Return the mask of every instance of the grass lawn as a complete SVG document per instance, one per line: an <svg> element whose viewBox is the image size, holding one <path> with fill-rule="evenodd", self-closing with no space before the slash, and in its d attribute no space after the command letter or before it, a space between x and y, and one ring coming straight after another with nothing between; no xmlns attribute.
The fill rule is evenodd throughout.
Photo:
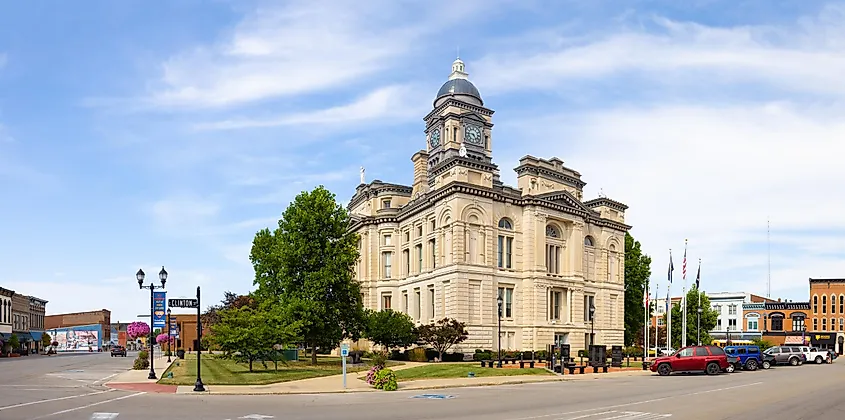
<svg viewBox="0 0 845 420"><path fill-rule="evenodd" d="M245 363L237 363L232 360L203 355L202 360L202 379L205 384L212 385L258 385L298 380L339 374L343 373L340 357L319 357L317 366L310 366L310 358L297 362L279 363L277 372L274 368L274 364L268 362L266 370L260 362L253 362L253 372L249 372L249 366ZM175 385L193 385L196 380L196 354L187 354L185 359L174 362L157 383ZM369 365L354 367L347 364L347 372L352 373L369 370ZM173 372L173 378L167 378L169 372Z"/></svg>
<svg viewBox="0 0 845 420"><path fill-rule="evenodd" d="M533 375L552 375L547 370L539 368L530 369L530 368L521 369L515 368L481 368L477 363L438 363L394 371L398 381L407 381L425 379L450 378L463 378L468 377L468 372L474 372L476 377L504 376Z"/></svg>

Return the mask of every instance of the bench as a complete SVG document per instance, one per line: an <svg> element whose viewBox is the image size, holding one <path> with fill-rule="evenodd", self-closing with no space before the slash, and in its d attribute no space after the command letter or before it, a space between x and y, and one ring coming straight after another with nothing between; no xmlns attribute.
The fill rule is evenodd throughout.
<svg viewBox="0 0 845 420"><path fill-rule="evenodd" d="M527 362L522 360L518 363L520 364L520 368L525 368L525 363L529 363L529 367L531 368L535 368L534 367L535 362L532 360Z"/></svg>
<svg viewBox="0 0 845 420"><path fill-rule="evenodd" d="M607 364L603 364L599 365L600 364L595 364L591 367L593 367L593 373L598 373L598 369L602 369L603 374L608 372L608 366Z"/></svg>
<svg viewBox="0 0 845 420"><path fill-rule="evenodd" d="M579 369L579 374L584 374L586 366L584 365L567 365L566 367L569 371L570 375L575 373L575 369Z"/></svg>

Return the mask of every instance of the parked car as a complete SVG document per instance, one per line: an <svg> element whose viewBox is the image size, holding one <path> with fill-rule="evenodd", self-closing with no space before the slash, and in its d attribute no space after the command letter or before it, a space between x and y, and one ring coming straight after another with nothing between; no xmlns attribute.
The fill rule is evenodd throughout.
<svg viewBox="0 0 845 420"><path fill-rule="evenodd" d="M830 356L830 359L831 363L835 360L837 359L838 355L835 350L829 349L827 350Z"/></svg>
<svg viewBox="0 0 845 420"><path fill-rule="evenodd" d="M762 354L762 358L761 367L764 369L768 369L777 364L775 356L764 351Z"/></svg>
<svg viewBox="0 0 845 420"><path fill-rule="evenodd" d="M122 357L126 357L127 356L127 352L125 347L121 346L113 346L111 350L111 357L122 356Z"/></svg>
<svg viewBox="0 0 845 420"><path fill-rule="evenodd" d="M763 354L758 346L752 345L737 345L733 346L726 346L724 349L728 356L734 356L739 359L736 367L739 368L751 371L757 370L763 363Z"/></svg>
<svg viewBox="0 0 845 420"><path fill-rule="evenodd" d="M778 346L767 349L764 353L774 356L775 360L775 364L781 365L784 364L788 364L792 366L797 366L803 364L806 360L806 354L801 351L800 347L796 346Z"/></svg>
<svg viewBox="0 0 845 420"><path fill-rule="evenodd" d="M802 352L805 353L807 362L811 361L817 364L825 363L829 355L829 351L811 347L801 347Z"/></svg>
<svg viewBox="0 0 845 420"><path fill-rule="evenodd" d="M655 359L650 368L652 372L656 372L662 376L666 376L673 372L705 372L709 375L714 375L728 370L730 366L727 355L723 349L717 346L689 346L678 350L674 355Z"/></svg>

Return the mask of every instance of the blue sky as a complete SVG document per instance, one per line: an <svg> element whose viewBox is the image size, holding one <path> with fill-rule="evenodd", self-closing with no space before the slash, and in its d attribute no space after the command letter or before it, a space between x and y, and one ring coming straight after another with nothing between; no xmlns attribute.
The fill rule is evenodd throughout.
<svg viewBox="0 0 845 420"><path fill-rule="evenodd" d="M186 296L202 285L206 303L219 300L223 290L250 291L253 275L247 256L254 231L271 225L296 193L323 183L346 202L358 182L358 167L367 167L367 178L410 184L412 176L410 156L424 146L422 121L459 48L469 74L494 114L494 156L506 183L515 184L513 169L522 155L558 156L584 176L587 198L600 192L628 204L632 232L654 258L653 273L664 293L668 248L673 248L679 280L684 238L689 238L690 273L702 257L704 290L766 293L766 219L772 222L772 296L806 300L807 278L845 276L845 196L842 191L845 126L840 119L845 107L845 6L842 2L792 1L542 1L534 0L261 2L263 1L89 1L83 6L57 1L9 3L0 14L0 252L0 285L47 299L49 313L111 308L114 321L132 320L149 306L132 278L139 266L153 274L164 264L170 273L170 296Z"/></svg>

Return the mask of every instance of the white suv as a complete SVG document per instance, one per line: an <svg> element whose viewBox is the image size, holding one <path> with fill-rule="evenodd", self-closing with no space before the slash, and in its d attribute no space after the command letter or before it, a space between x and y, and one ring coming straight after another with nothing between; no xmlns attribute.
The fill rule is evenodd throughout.
<svg viewBox="0 0 845 420"><path fill-rule="evenodd" d="M829 355L827 351L814 348L806 347L802 346L801 351L806 357L807 362L813 362L817 364L821 364L826 362Z"/></svg>

